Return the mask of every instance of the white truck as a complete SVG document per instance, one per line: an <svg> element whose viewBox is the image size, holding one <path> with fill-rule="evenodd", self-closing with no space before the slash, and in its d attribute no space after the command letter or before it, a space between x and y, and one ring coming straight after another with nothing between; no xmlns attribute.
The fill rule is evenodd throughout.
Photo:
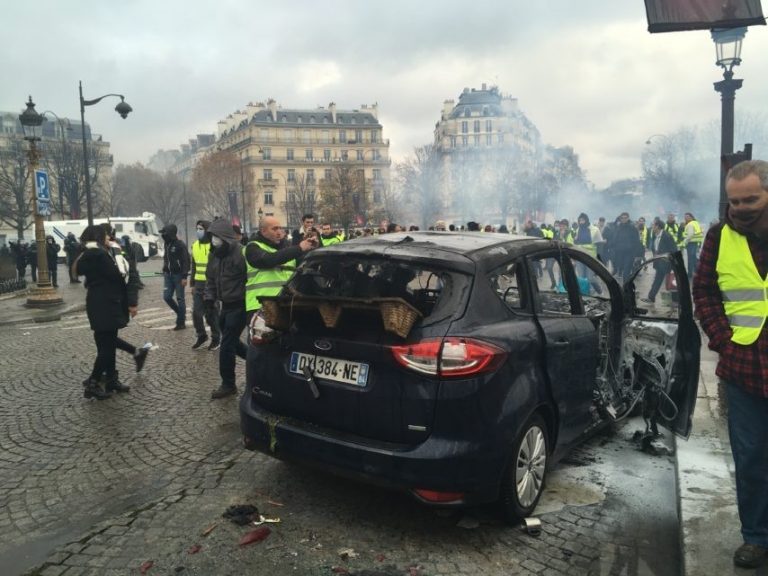
<svg viewBox="0 0 768 576"><path fill-rule="evenodd" d="M137 260L143 262L151 257L163 255L164 245L159 234L155 214L146 211L140 216L130 217L116 216L93 219L94 224L109 222L115 230L118 241L124 236L128 236L134 247ZM44 221L45 235L51 235L60 246L59 257L65 260L64 241L70 231L78 239L88 224L87 219L72 220Z"/></svg>

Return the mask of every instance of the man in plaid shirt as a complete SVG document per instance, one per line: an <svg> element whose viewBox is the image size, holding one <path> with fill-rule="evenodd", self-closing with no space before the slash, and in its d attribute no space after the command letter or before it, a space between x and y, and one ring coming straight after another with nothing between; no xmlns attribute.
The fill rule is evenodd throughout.
<svg viewBox="0 0 768 576"><path fill-rule="evenodd" d="M693 296L701 326L709 339L709 347L720 354L716 374L726 384L729 432L736 473L737 500L744 542L734 553L734 563L738 566L752 568L760 566L768 559L768 331L765 326L768 304L768 162L756 160L739 163L730 170L725 181L729 205L725 222L711 228L704 241L693 285Z"/></svg>

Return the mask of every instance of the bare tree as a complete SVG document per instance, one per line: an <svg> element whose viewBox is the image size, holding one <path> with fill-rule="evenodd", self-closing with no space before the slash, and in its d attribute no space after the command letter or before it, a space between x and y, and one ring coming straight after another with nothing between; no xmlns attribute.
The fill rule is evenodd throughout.
<svg viewBox="0 0 768 576"><path fill-rule="evenodd" d="M304 214L314 213L316 209L316 189L315 182L308 179L305 174L296 174L294 178L286 182L287 186L287 200L284 204L284 208L288 219L287 223L289 227L297 226Z"/></svg>
<svg viewBox="0 0 768 576"><path fill-rule="evenodd" d="M358 216L363 217L364 209L368 204L366 197L367 192L361 172L349 163L344 162L335 165L331 172L331 177L323 180L320 187L321 195L318 204L318 209L321 219L345 230L349 229L351 225L357 222Z"/></svg>
<svg viewBox="0 0 768 576"><path fill-rule="evenodd" d="M18 240L24 238L24 231L32 224L32 193L30 183L31 179L29 171L27 152L23 139L8 139L8 144L6 148L0 149L0 221L16 230Z"/></svg>
<svg viewBox="0 0 768 576"><path fill-rule="evenodd" d="M207 155L195 166L191 182L195 204L203 215L209 219L230 213L229 194L241 191L241 169L240 160L236 154L228 151L214 151Z"/></svg>
<svg viewBox="0 0 768 576"><path fill-rule="evenodd" d="M420 225L424 228L431 226L441 216L443 203L440 193L438 165L438 159L433 145L430 144L414 148L414 153L395 165L395 185L400 194L394 194L393 200L401 199L403 204L409 207L415 214Z"/></svg>

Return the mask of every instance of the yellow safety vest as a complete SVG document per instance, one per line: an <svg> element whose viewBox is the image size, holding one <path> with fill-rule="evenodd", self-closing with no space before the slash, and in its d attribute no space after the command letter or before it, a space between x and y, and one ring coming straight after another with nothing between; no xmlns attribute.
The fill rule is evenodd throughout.
<svg viewBox="0 0 768 576"><path fill-rule="evenodd" d="M246 258L247 276L245 291L246 312L259 310L262 306L258 299L260 297L277 295L292 275L296 267L295 259L286 262L274 268L267 269L251 267ZM258 241L253 241L248 244L255 244L266 252L271 253L278 252L275 248ZM242 250L245 257L246 246Z"/></svg>
<svg viewBox="0 0 768 576"><path fill-rule="evenodd" d="M206 281L206 270L211 246L210 243L203 243L197 240L192 245L192 256L195 265L194 276L194 281Z"/></svg>
<svg viewBox="0 0 768 576"><path fill-rule="evenodd" d="M549 239L553 239L554 237L554 232L548 229L542 228L541 230L544 238Z"/></svg>
<svg viewBox="0 0 768 576"><path fill-rule="evenodd" d="M597 227L593 225L589 225L590 237L590 243L586 244L574 244L574 246L583 250L595 258L597 255L597 250L595 244L591 241L594 236L594 232Z"/></svg>
<svg viewBox="0 0 768 576"><path fill-rule="evenodd" d="M644 247L646 246L647 240L648 229L644 226L640 232L640 239L643 246Z"/></svg>
<svg viewBox="0 0 768 576"><path fill-rule="evenodd" d="M337 235L334 236L330 238L325 238L321 236L320 241L321 239L321 246L325 247L326 246L330 246L342 242L343 238Z"/></svg>
<svg viewBox="0 0 768 576"><path fill-rule="evenodd" d="M723 297L724 309L733 333L731 340L737 344L750 345L757 340L763 328L768 310L768 276L762 279L755 264L746 237L738 233L725 224L722 229L716 267L719 287Z"/></svg>
<svg viewBox="0 0 768 576"><path fill-rule="evenodd" d="M695 220L691 220L686 226L686 228L690 225L693 229L693 234L689 241L688 239L686 243L695 244L701 244L703 241L703 235L701 227L699 223Z"/></svg>

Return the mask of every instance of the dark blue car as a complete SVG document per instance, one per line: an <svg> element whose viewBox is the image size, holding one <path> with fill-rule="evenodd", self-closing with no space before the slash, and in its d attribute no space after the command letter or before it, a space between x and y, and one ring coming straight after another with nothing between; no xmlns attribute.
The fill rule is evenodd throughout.
<svg viewBox="0 0 768 576"><path fill-rule="evenodd" d="M263 314L253 323L247 368L247 388L241 400L241 427L246 448L409 492L427 504L455 505L497 502L510 522L533 513L541 495L548 467L595 429L643 407L650 435L660 423L681 436L689 435L699 369L699 332L694 322L686 275L679 252L648 263L622 288L601 263L575 247L550 240L486 233L408 232L354 240L311 252L279 296L263 299ZM639 309L635 296L657 273L669 274L657 305Z"/></svg>

